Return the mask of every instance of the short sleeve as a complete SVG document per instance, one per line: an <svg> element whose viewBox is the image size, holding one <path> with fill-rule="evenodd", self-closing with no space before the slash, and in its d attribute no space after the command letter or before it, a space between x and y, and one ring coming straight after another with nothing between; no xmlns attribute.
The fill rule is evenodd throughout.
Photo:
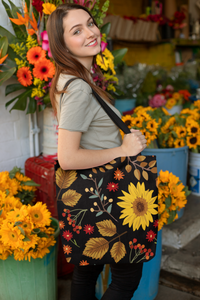
<svg viewBox="0 0 200 300"><path fill-rule="evenodd" d="M70 84L66 94L64 94L61 101L60 108L59 128L66 129L70 131L86 132L91 123L94 116L91 109L92 93L90 86L86 83L81 80L76 79Z"/></svg>

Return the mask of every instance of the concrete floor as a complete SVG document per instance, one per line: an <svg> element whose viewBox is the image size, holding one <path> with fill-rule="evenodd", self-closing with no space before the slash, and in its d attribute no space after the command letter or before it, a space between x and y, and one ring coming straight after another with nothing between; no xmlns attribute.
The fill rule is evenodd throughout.
<svg viewBox="0 0 200 300"><path fill-rule="evenodd" d="M200 297L197 297L192 295L188 293L186 293L167 287L163 285L160 285L159 288L158 294L155 300L196 300L200 300ZM58 300L70 300L70 287L71 281L70 279L64 280L63 279L59 279L58 282ZM140 299L143 300L147 300L145 299Z"/></svg>

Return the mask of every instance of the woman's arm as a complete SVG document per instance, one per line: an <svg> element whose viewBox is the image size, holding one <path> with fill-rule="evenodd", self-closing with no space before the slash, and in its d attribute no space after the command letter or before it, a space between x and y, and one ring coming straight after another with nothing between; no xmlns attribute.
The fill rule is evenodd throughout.
<svg viewBox="0 0 200 300"><path fill-rule="evenodd" d="M144 136L139 130L134 130L132 129L130 134L125 135L122 145L118 147L109 149L99 150L80 149L81 132L74 132L64 129L59 129L58 138L58 158L61 168L65 170L81 169L85 169L99 166L107 163L118 157L127 156L132 156L136 155L142 151L146 146L146 140Z"/></svg>

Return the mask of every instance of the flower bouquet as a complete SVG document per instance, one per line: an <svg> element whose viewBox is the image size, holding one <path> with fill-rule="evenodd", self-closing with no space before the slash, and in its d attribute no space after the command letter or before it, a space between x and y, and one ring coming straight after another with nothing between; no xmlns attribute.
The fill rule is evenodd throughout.
<svg viewBox="0 0 200 300"><path fill-rule="evenodd" d="M49 247L54 245L56 242L53 234L54 234L55 229L51 219L51 214L44 203L38 202L34 205L29 204L27 205L23 204L24 200L22 196L25 190L26 198L30 199L35 188L33 181L14 169L10 174L6 171L0 173L0 259L5 260L10 256L14 256L14 259L19 261L24 260L29 260L39 258L43 258L49 251Z"/></svg>
<svg viewBox="0 0 200 300"><path fill-rule="evenodd" d="M192 192L188 191L188 187L183 185L179 178L168 171L163 172L162 170L161 170L157 179L158 193L158 230L162 229L163 225L165 224L169 224L171 223L178 218L178 216L177 212L187 204L187 196Z"/></svg>
<svg viewBox="0 0 200 300"><path fill-rule="evenodd" d="M46 22L49 16L56 8L56 6L63 3L61 0L58 0L53 3L47 2L43 3L41 0L35 1L31 3L27 0L23 2L22 8L18 8L10 0L10 6L2 0L2 1L13 27L14 35L0 25L0 36L7 36L9 45L9 55L7 59L13 67L14 78L18 79L18 83L6 85L5 95L9 95L18 90L19 94L6 103L6 108L12 104L10 111L14 109L25 111L27 113L34 113L38 106L40 111L50 104L49 89L51 85L51 81L55 73L55 67L49 47L48 38L46 30ZM103 71L104 79L101 83L94 70L92 70L94 81L105 90L112 91L117 83L114 67L123 57L128 49L115 50L111 53L107 48L106 38L111 24L106 24L101 28L102 36L102 53L104 61L99 54L97 58L97 63ZM76 0L70 1L87 7L93 15L99 26L103 23L103 18L108 8L109 2L108 0L99 9L99 0L87 1L89 0Z"/></svg>

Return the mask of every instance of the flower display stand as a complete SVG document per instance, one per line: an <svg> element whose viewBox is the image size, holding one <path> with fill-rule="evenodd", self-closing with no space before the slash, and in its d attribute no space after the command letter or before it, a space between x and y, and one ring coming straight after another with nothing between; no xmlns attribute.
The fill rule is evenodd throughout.
<svg viewBox="0 0 200 300"><path fill-rule="evenodd" d="M182 181L183 185L186 185L187 178L188 160L188 146L183 146L185 147L175 148L171 148L153 149L149 149L147 148L141 152L144 155L155 155L157 160L157 166L158 172L159 174L160 170L164 171L168 170L168 171L173 173L176 176ZM182 217L184 212L184 208L182 208L178 213L178 217L180 218Z"/></svg>
<svg viewBox="0 0 200 300"><path fill-rule="evenodd" d="M161 264L162 248L162 231L161 229L158 233L157 238L157 244L156 255L151 261L144 263L142 277L140 283L131 300L154 300L158 292L159 282L160 268ZM106 264L106 266L104 270L100 275L97 282L96 291L96 297L100 300L102 296L107 287L110 284L111 280L111 274L110 270Z"/></svg>
<svg viewBox="0 0 200 300"><path fill-rule="evenodd" d="M189 156L189 188L192 194L198 196L200 196L200 153L195 153L190 151Z"/></svg>
<svg viewBox="0 0 200 300"><path fill-rule="evenodd" d="M136 99L116 99L115 102L115 107L119 110L121 114L124 112L132 110L135 106L136 102Z"/></svg>
<svg viewBox="0 0 200 300"><path fill-rule="evenodd" d="M25 260L21 261L16 261L13 256L9 256L6 260L0 260L0 299L3 300L45 300L45 299L52 300L57 300L57 242L54 246L50 247L50 253L46 254L41 260L41 258L31 259L30 262ZM57 220L53 218L53 222L56 227L56 232L55 230L54 236L57 241L60 230L59 229L59 224Z"/></svg>
<svg viewBox="0 0 200 300"><path fill-rule="evenodd" d="M175 105L175 106L170 109L169 109L165 107L166 110L172 115L174 115L176 113L180 114L180 113L183 108L183 106L181 105Z"/></svg>

